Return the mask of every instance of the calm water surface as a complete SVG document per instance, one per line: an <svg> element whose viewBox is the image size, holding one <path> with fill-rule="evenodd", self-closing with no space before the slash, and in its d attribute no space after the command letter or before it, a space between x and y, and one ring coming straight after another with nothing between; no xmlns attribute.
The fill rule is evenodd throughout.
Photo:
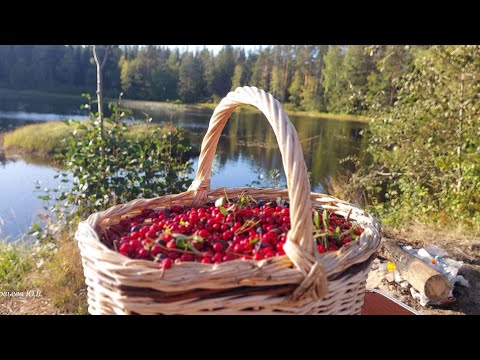
<svg viewBox="0 0 480 360"><path fill-rule="evenodd" d="M273 131L262 114L245 111L237 111L227 124L220 139L213 168L212 188L223 186L233 187L250 185L259 175L259 171L265 173L270 169L281 169L283 178L282 161ZM57 180L53 179L56 170L38 159L24 159L17 157L6 157L0 148L0 238L16 238L24 234L36 219L36 214L42 209L43 203L36 196L35 181L40 180L43 188L58 186ZM350 155L356 155L361 151L362 141L360 131L367 125L357 122L296 116L289 117L297 129L308 169L311 173L312 189L321 193L326 178L338 174L345 170L338 160ZM0 132L31 123L69 118L81 119L86 117L79 109L82 99L39 95L31 96L12 94L7 96L0 92ZM146 103L142 105L142 110L148 113L156 123L170 121L187 129L194 145L199 148L208 125L212 110L200 110L188 107L160 107ZM195 170L199 159L193 159Z"/></svg>

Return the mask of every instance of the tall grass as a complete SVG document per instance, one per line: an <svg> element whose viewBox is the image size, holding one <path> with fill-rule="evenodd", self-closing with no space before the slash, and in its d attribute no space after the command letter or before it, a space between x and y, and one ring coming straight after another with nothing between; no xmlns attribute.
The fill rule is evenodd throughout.
<svg viewBox="0 0 480 360"><path fill-rule="evenodd" d="M11 291L19 291L23 290L26 282L26 276L35 266L35 260L30 254L30 250L28 246L23 243L8 243L4 240L0 240L0 292Z"/></svg>
<svg viewBox="0 0 480 360"><path fill-rule="evenodd" d="M73 314L87 314L86 290L80 256L78 247L71 237L64 233L61 238L54 243L36 244L21 242L8 243L4 240L0 241L0 292L21 292L35 289L41 290L42 294L48 298L60 313Z"/></svg>
<svg viewBox="0 0 480 360"><path fill-rule="evenodd" d="M61 140L65 138L69 131L73 131L75 127L75 124L66 125L64 122L48 122L47 123L33 124L24 126L4 134L4 146L6 149L21 150L27 151L33 153L38 153L52 155L58 150L61 150L65 147Z"/></svg>

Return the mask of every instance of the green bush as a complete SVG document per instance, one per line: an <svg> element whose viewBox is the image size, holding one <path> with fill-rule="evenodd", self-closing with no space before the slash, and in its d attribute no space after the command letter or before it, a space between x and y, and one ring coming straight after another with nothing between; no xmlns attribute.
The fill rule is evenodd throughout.
<svg viewBox="0 0 480 360"><path fill-rule="evenodd" d="M120 110L117 104L110 104L110 110L112 114L111 118L104 118L102 123L98 118L98 114L90 113L90 123L76 122L74 130L69 132L65 139L65 150L62 156L65 169L71 174L60 172L56 177L66 184L62 192L57 189L48 190L41 198L51 204L49 210L53 211L61 225L72 225L90 214L120 203L125 203L137 198L151 198L184 191L190 181L191 163L188 159L191 149L183 129L172 125L162 128L149 125L150 119L143 125L136 125L126 122L128 111ZM57 222L53 228L62 229ZM90 103L87 107L92 108Z"/></svg>
<svg viewBox="0 0 480 360"><path fill-rule="evenodd" d="M368 154L371 158L371 165L356 174L350 183L361 183L372 200L374 209L388 221L399 223L414 219L449 222L460 221L469 224L480 223L480 46L435 46L417 53L414 70L399 80L398 100L390 107L380 107L374 112L368 135Z"/></svg>

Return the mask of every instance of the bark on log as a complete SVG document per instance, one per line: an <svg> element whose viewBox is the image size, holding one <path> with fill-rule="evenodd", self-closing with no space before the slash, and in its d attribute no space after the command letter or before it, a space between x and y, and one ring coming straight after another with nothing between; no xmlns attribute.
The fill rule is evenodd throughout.
<svg viewBox="0 0 480 360"><path fill-rule="evenodd" d="M430 301L438 301L447 300L451 287L447 279L440 273L419 259L408 253L395 243L389 242L383 243L383 249L387 258L391 261L395 263L396 269L400 272L404 279L410 283L416 290L424 294Z"/></svg>

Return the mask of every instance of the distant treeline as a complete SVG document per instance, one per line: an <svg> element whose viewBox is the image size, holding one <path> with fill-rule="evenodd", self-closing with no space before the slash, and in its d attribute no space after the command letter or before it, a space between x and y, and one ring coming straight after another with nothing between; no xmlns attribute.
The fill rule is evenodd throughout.
<svg viewBox="0 0 480 360"><path fill-rule="evenodd" d="M359 45L344 46L334 45L280 45L267 47L246 53L242 48L226 46L216 54L206 48L195 52L174 50L158 45L144 46L111 46L104 70L104 89L107 96L116 97L123 90L125 98L162 101L179 99L186 103L215 101L224 96L232 89L245 85L256 86L270 92L280 101L300 110L345 113L365 113L369 98L381 96L380 103L391 106L396 99L397 88L394 80L411 69L413 57L411 47L402 45L363 46ZM91 48L86 46L40 45L1 45L0 50L0 87L16 89L31 89L56 92L94 92L96 77Z"/></svg>

